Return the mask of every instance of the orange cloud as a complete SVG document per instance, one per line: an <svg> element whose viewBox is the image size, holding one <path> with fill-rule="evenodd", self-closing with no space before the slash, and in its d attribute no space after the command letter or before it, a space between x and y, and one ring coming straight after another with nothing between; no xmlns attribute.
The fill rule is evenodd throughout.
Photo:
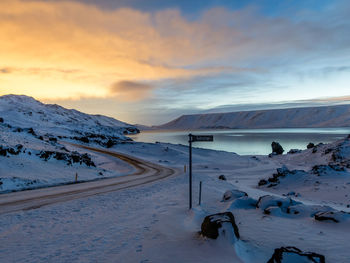
<svg viewBox="0 0 350 263"><path fill-rule="evenodd" d="M8 74L0 74L0 94L13 93L21 93L31 95L38 98L49 99L79 98L83 96L104 98L108 96L110 92L109 88L112 83L126 79L135 81L154 80L169 78L187 77L220 71L220 69L187 69L182 66L195 63L213 56L218 52L215 46L225 36L225 32L213 28L203 23L188 22L175 10L162 11L154 15L130 9L102 10L94 6L70 1L45 2L38 1L3 0L0 3L0 68L15 69Z"/></svg>

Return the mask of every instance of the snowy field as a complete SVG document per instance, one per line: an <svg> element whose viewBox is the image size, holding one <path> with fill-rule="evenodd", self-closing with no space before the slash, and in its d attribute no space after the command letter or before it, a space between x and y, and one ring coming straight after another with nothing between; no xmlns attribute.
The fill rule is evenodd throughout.
<svg viewBox="0 0 350 263"><path fill-rule="evenodd" d="M322 170L321 176L310 171L316 165L338 162L339 166L346 167L349 156L347 151L349 139L329 145L318 146L316 150L310 149L300 153L269 157L265 156L252 157L201 149L194 149L194 210L188 211L188 179L186 174L144 186L49 206L34 210L3 215L0 230L0 261L5 262L183 262L267 262L271 257L275 249L284 246L294 246L305 252L314 252L324 255L327 262L348 262L350 255L348 249L349 236L345 234L350 228L350 215L339 211L349 211L350 200L347 195L350 184L350 178L347 168L342 171L337 171L329 167ZM126 153L168 166L182 167L188 160L187 147L167 144L150 144L136 143L115 145L112 150ZM214 240L203 237L199 233L203 219L207 215L230 210L234 214L240 234L240 240L235 240L226 235ZM278 177L279 182L274 186L269 187L272 182L258 186L259 181L270 178L281 166L285 175ZM236 198L234 193L229 200L223 201L225 191L234 189L246 192L248 196ZM339 222L331 220L317 221L313 215L319 212L332 212L331 216ZM203 181L203 196L202 205L198 207L198 182ZM225 175L226 181L217 179L221 175ZM287 173L296 169L306 172ZM257 208L259 197L271 195L260 200ZM296 175L296 180L290 180L292 175ZM341 158L334 161L332 156ZM281 207L275 202L282 202Z"/></svg>
<svg viewBox="0 0 350 263"><path fill-rule="evenodd" d="M240 156L233 153L193 148L193 210L188 210L188 174L184 173L141 186L21 211L1 214L0 235L0 262L206 262L279 262L269 260L277 249L283 247L296 247L284 253L283 262L324 262L307 260L308 251L325 256L325 262L350 263L349 241L350 219L350 138L345 138L334 143L311 146L306 150L289 154L266 156ZM40 117L33 119L33 108L45 107L39 115L47 116L51 108L25 98L7 97L0 99L0 191L5 192L74 182L76 173L81 181L125 175L135 172L133 167L116 158L76 147L72 143L95 147L136 157L167 167L183 170L188 161L188 146L159 143L153 144L132 142L124 135L134 131L132 126L108 119L108 123L88 124L92 119L86 115L86 123L81 125L79 130L67 124L73 112L56 106L54 110L66 116L55 124L51 124ZM237 229L224 222L216 240L200 234L202 223L206 216L223 212L232 212ZM21 109L33 103L28 109L19 111L9 108L14 103L24 103ZM198 205L199 181L203 182L202 205ZM32 113L27 119L21 115ZM58 116L50 115L50 120Z"/></svg>

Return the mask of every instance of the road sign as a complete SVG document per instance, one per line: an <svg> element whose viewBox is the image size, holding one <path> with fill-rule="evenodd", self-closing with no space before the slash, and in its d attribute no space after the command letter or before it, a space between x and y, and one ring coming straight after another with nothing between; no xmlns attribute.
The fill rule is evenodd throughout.
<svg viewBox="0 0 350 263"><path fill-rule="evenodd" d="M213 135L190 135L190 139L192 142L196 142L203 141L209 142L213 141Z"/></svg>
<svg viewBox="0 0 350 263"><path fill-rule="evenodd" d="M212 142L213 140L213 135L194 135L190 134L188 135L189 137L189 209L193 208L192 207L192 143L201 141L202 142Z"/></svg>

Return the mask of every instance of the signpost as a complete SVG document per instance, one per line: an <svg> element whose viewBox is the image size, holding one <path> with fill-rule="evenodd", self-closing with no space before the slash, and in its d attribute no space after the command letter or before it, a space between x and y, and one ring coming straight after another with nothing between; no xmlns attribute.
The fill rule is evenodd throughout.
<svg viewBox="0 0 350 263"><path fill-rule="evenodd" d="M202 141L203 142L212 142L213 140L213 135L194 135L190 134L188 135L189 137L189 209L192 209L192 143L194 142L198 142Z"/></svg>

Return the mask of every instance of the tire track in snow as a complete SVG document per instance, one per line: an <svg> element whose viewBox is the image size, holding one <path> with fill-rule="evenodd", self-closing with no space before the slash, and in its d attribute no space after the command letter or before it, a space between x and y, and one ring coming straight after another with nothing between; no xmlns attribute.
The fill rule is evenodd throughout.
<svg viewBox="0 0 350 263"><path fill-rule="evenodd" d="M95 181L59 186L38 189L5 194L0 195L0 215L16 211L36 209L46 205L73 200L120 190L138 186L157 181L179 173L179 170L166 167L124 154L119 153L86 146L74 145L75 146L99 153L112 156L128 163L135 168L135 172L129 175L112 178L108 178Z"/></svg>

